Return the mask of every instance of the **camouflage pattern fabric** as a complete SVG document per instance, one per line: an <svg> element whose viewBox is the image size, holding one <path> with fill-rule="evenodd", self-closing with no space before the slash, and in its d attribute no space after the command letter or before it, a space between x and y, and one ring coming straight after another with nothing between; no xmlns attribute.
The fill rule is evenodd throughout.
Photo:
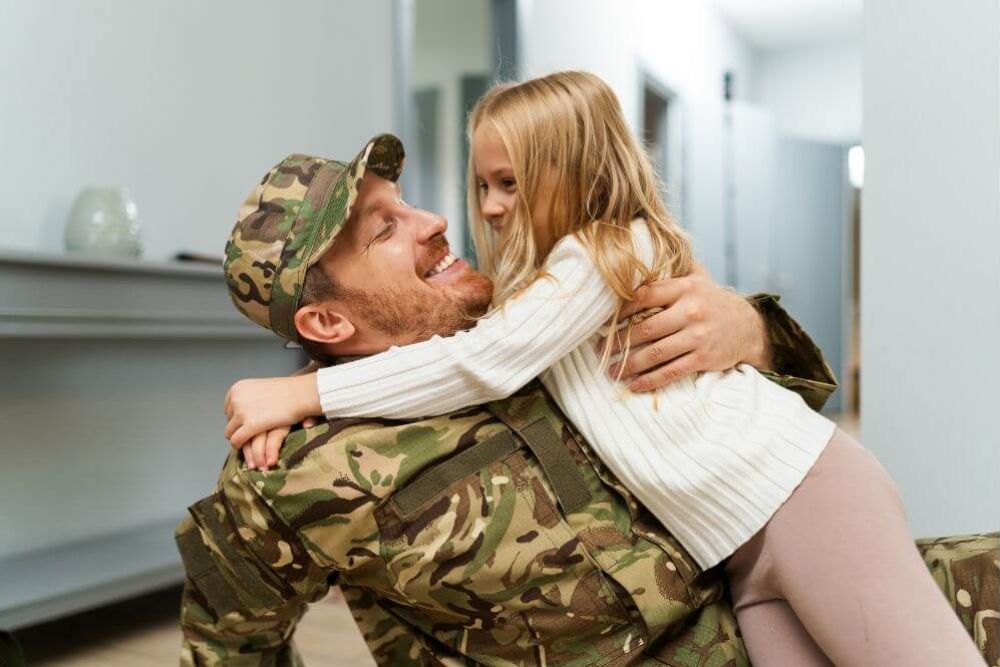
<svg viewBox="0 0 1000 667"><path fill-rule="evenodd" d="M179 526L177 540L188 572L181 619L185 638L182 664L295 665L299 661L289 639L307 603L325 595L332 580L341 583L380 664L599 665L608 664L745 665L746 658L718 571L702 572L677 543L598 462L538 386L515 397L485 407L416 422L343 420L292 433L281 453L279 468L267 474L247 470L234 452L226 462L216 493L191 507L190 518Z"/></svg>
<svg viewBox="0 0 1000 667"><path fill-rule="evenodd" d="M290 638L306 604L323 596L337 578L376 659L385 665L507 664L505 643L493 651L481 637L496 637L517 646L510 633L537 650L542 637L553 640L557 657L568 651L578 627L615 627L633 623L623 650L651 629L644 652L631 650L608 660L609 640L568 662L575 664L741 665L746 659L730 607L721 599L717 575L702 573L576 438L573 464L592 486L606 479L587 512L564 513L546 492L551 487L535 462L521 451L479 469L479 494L474 496L476 473L469 474L464 497L442 487L429 506L458 503L455 513L402 526L385 499L422 469L505 428L491 412L472 410L426 422L409 423L346 420L291 434L283 448L279 469L266 476L245 470L235 454L227 461L215 494L191 507L191 517L178 527L177 540L188 572L182 607L183 665L301 665ZM437 624L396 587L399 569L422 557L431 573L418 578L425 599L445 601L447 622ZM538 550L542 538L575 550L549 549L531 559L514 557L520 577L514 582L501 561L531 543ZM809 387L809 377L821 377L826 363L807 346L794 367L811 372L798 384ZM490 601L502 589L507 603L532 608L545 619L546 635L535 629L534 616ZM789 317L780 307L762 311L767 326L788 328ZM574 569L554 571L560 559L568 559L577 569L590 567L586 579L558 580L559 571L572 579ZM482 536L474 555L460 550L451 536ZM435 572L464 572L475 564L466 584L457 585ZM531 526L524 534L484 527L510 525L515 517ZM463 623L458 611L462 599L476 601ZM488 523L476 523L472 508L493 512ZM553 612L558 604L583 606L582 612ZM537 583L515 599L507 589ZM384 550L379 543L380 521L389 529ZM469 657L469 631L475 634L476 659ZM495 589L472 598L471 585ZM473 612L492 620L487 633L481 617L467 623ZM552 654L535 651L536 660L552 663ZM431 538L431 545L414 550L419 538ZM609 641L612 647L624 637L619 629ZM571 537L573 525L582 532L578 540ZM588 546L601 556L602 570ZM573 430L563 422L563 434ZM462 432L458 442L447 440Z"/></svg>
<svg viewBox="0 0 1000 667"><path fill-rule="evenodd" d="M277 469L268 474L245 470L235 453L227 460L215 494L191 507L191 516L178 527L177 539L187 571L182 611L182 665L301 665L290 638L307 604L324 596L332 584L339 584L379 665L529 664L706 666L747 664L739 632L716 571L701 572L674 539L659 526L605 468L536 386L511 400L424 421L341 420L290 434ZM997 665L997 535L927 541L919 543L932 571L990 663ZM569 459L552 469L516 434L541 416ZM816 364L807 358L796 361L798 369ZM769 312L767 323L787 316ZM557 470L576 470L571 480Z"/></svg>
<svg viewBox="0 0 1000 667"><path fill-rule="evenodd" d="M1000 532L953 537L919 539L916 544L935 580L963 623L990 667L1000 667ZM344 592L356 620L371 648L381 664L406 666L439 665L443 663L418 659L429 655L421 649L414 652L413 647L421 645L419 636L412 636L390 616L382 612L364 592L345 588Z"/></svg>
<svg viewBox="0 0 1000 667"><path fill-rule="evenodd" d="M774 371L761 373L772 381L801 395L807 404L814 410L820 410L838 386L835 376L819 348L795 320L790 317L780 304L780 296L772 294L757 294L749 297L750 302L764 316Z"/></svg>
<svg viewBox="0 0 1000 667"><path fill-rule="evenodd" d="M993 667L1000 667L1000 532L976 535L918 540L917 546L934 577L989 665Z"/></svg>
<svg viewBox="0 0 1000 667"><path fill-rule="evenodd" d="M298 306L306 270L326 253L349 216L357 196L359 182L368 170L390 181L397 181L405 158L403 145L394 135L384 134L372 139L354 160L347 164L333 160L299 154L291 155L270 170L248 196L238 213L238 219L226 246L224 268L229 294L236 308L248 318L288 340L298 340L292 318Z"/></svg>

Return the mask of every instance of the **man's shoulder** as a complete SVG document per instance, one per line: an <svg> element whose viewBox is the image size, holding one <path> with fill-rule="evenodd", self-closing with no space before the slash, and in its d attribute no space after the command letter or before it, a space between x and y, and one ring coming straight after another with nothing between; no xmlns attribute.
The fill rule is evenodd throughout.
<svg viewBox="0 0 1000 667"><path fill-rule="evenodd" d="M473 437L477 431L496 421L485 408L477 407L440 416L411 420L361 419L342 419L327 421L291 432L286 438L280 453L277 467L265 473L247 470L242 464L235 470L227 466L238 484L251 487L282 517L294 522L301 516L304 505L330 501L326 509L349 509L364 503L376 504L406 483L409 479L435 461L449 455L464 438Z"/></svg>

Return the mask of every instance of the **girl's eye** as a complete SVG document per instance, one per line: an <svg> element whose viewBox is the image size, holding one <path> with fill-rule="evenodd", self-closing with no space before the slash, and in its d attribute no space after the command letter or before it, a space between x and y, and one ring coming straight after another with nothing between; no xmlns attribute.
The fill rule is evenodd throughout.
<svg viewBox="0 0 1000 667"><path fill-rule="evenodd" d="M481 181L477 184L478 189L482 192L487 192L485 191L489 188L485 182Z"/></svg>
<svg viewBox="0 0 1000 667"><path fill-rule="evenodd" d="M512 189L516 187L516 180L512 178L502 179L502 185L508 190Z"/></svg>

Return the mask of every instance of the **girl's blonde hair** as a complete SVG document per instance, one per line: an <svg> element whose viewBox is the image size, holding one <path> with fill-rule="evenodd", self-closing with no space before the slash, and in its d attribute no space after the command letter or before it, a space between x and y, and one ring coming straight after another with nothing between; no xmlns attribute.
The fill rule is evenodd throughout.
<svg viewBox="0 0 1000 667"><path fill-rule="evenodd" d="M479 267L495 280L495 304L504 302L540 276L546 248L539 249L531 223L531 211L543 187L554 192L549 211L549 238L557 240L575 233L591 255L601 273L624 305L634 297L634 286L666 275L677 276L689 274L692 258L689 239L668 212L660 196L661 185L647 155L628 128L616 95L602 79L587 72L564 71L519 83L499 84L486 93L472 110L468 125L469 141L480 124L489 123L498 134L509 156L517 186L517 201L501 234L494 233L480 214L478 179L471 158L468 169L468 208ZM647 268L638 256L630 231L631 220L645 218L654 244L654 265ZM620 306L612 324L619 320Z"/></svg>

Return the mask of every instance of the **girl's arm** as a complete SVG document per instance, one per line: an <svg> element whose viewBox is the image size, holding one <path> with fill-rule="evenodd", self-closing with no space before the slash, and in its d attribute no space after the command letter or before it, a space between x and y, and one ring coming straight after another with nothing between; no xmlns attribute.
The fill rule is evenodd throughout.
<svg viewBox="0 0 1000 667"><path fill-rule="evenodd" d="M426 341L389 350L361 360L319 369L317 385L322 409L329 418L352 417L413 418L444 413L509 396L590 337L614 314L618 300L581 244L575 237L567 237L555 247L544 266L550 277L538 279L498 311L480 320L474 328L448 337L435 336ZM642 234L636 234L640 247Z"/></svg>
<svg viewBox="0 0 1000 667"><path fill-rule="evenodd" d="M577 238L569 237L556 245L545 265L548 277L536 280L502 309L481 320L471 330L402 347L394 347L382 353L296 377L240 380L227 393L225 411L229 421L224 433L235 448L243 447L248 460L274 465L281 437L269 437L289 425L322 411L330 418L351 417L411 418L444 413L509 396L596 332L613 315L618 300ZM638 220L632 226L636 246L647 265L651 262L652 248L646 225Z"/></svg>

